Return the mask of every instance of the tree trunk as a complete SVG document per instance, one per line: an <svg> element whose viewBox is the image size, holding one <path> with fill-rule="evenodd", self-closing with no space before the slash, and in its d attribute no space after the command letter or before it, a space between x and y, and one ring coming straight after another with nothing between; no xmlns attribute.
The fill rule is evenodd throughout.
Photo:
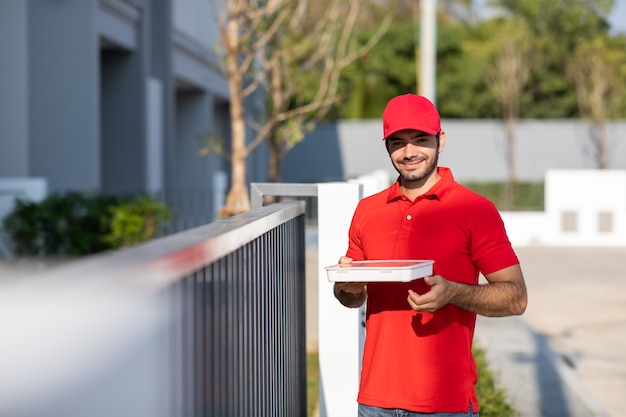
<svg viewBox="0 0 626 417"><path fill-rule="evenodd" d="M598 128L598 149L599 169L608 169L609 164L608 161L608 146L606 134L606 122L602 121L597 124Z"/></svg>
<svg viewBox="0 0 626 417"><path fill-rule="evenodd" d="M231 150L232 154L231 165L231 186L227 195L226 204L220 211L219 216L223 218L250 211L250 202L246 182L246 156L247 158L244 100L242 90L242 83L243 75L238 63L239 51L239 24L237 19L230 19L228 27L227 63L230 74L229 78L231 125Z"/></svg>
<svg viewBox="0 0 626 417"><path fill-rule="evenodd" d="M278 182L281 180L280 163L280 148L275 138L271 137L268 141L269 147L269 182Z"/></svg>
<svg viewBox="0 0 626 417"><path fill-rule="evenodd" d="M505 119L506 137L506 157L508 172L508 178L509 182L513 183L517 182L516 164L515 151L515 118L509 114Z"/></svg>
<svg viewBox="0 0 626 417"><path fill-rule="evenodd" d="M508 180L504 188L503 207L510 209L514 204L514 188L517 181L516 165L515 160L515 119L510 112L505 118L506 138L506 158L508 169Z"/></svg>

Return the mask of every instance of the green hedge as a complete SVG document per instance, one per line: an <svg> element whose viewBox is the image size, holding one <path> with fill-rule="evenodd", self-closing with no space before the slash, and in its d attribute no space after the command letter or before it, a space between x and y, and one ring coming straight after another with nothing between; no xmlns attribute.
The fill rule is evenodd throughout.
<svg viewBox="0 0 626 417"><path fill-rule="evenodd" d="M4 228L12 242L16 256L82 256L114 249L138 243L152 238L171 218L169 206L145 196L123 196L103 195L75 192L69 192L64 194L54 194L39 203L21 200L17 200L14 210L4 219Z"/></svg>
<svg viewBox="0 0 626 417"><path fill-rule="evenodd" d="M465 182L464 185L489 199L496 205L499 210L506 211L520 211L524 210L535 211L540 211L544 210L544 182L517 182L513 183L499 182Z"/></svg>
<svg viewBox="0 0 626 417"><path fill-rule="evenodd" d="M485 357L486 353L484 349L474 345L473 352L477 367L479 377L476 387L476 393L481 407L480 412L480 417L516 417L521 414L506 400L506 391L498 385L495 377L489 368Z"/></svg>

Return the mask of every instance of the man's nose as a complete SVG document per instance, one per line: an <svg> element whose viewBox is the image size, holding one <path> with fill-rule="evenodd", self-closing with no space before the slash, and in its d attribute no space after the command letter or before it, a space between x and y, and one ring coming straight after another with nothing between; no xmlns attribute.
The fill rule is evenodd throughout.
<svg viewBox="0 0 626 417"><path fill-rule="evenodd" d="M410 158L416 156L419 152L419 147L413 144L409 143L407 143L404 148L404 154L405 158Z"/></svg>

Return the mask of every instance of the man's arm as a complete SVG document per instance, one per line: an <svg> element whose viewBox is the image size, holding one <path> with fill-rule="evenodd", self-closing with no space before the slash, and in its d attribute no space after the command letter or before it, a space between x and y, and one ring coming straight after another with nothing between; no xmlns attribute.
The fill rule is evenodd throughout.
<svg viewBox="0 0 626 417"><path fill-rule="evenodd" d="M493 317L500 317L523 314L527 305L527 294L526 287L520 265L514 265L486 275L485 276L489 284L471 285L449 281L440 276L425 277L425 282L431 286L431 290L424 294L420 295L409 289L408 302L415 311L424 311L433 312L449 303L481 315Z"/></svg>

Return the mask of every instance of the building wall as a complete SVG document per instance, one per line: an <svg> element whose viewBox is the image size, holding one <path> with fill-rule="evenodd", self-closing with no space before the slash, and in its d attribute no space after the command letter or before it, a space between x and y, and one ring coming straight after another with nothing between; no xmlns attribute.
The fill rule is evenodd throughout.
<svg viewBox="0 0 626 417"><path fill-rule="evenodd" d="M220 157L201 157L199 136L213 133L229 140L228 84L220 69L220 61L214 50L218 35L215 16L206 0L68 0L62 1L9 0L0 2L0 101L0 177L45 177L50 192L74 190L111 193L146 192L175 196L181 189L194 188L197 192L212 193L213 177L229 170L228 162ZM249 156L249 181L266 181L267 149L262 147ZM259 111L253 102L248 111Z"/></svg>
<svg viewBox="0 0 626 417"><path fill-rule="evenodd" d="M28 77L27 66L28 62L27 33L27 3L20 1L6 1L0 3L0 50L3 56L0 60L0 177L9 175L24 176L29 174L28 151L29 143L25 139L29 135L28 112Z"/></svg>
<svg viewBox="0 0 626 417"><path fill-rule="evenodd" d="M99 123L98 82L98 66L95 5L97 0L60 2L38 1L29 0L27 5L28 11L27 21L28 53L27 71L28 75L29 99L28 115L29 135L25 138L29 143L29 176L47 177L51 190L68 189L95 189L100 183L99 134L97 127Z"/></svg>

